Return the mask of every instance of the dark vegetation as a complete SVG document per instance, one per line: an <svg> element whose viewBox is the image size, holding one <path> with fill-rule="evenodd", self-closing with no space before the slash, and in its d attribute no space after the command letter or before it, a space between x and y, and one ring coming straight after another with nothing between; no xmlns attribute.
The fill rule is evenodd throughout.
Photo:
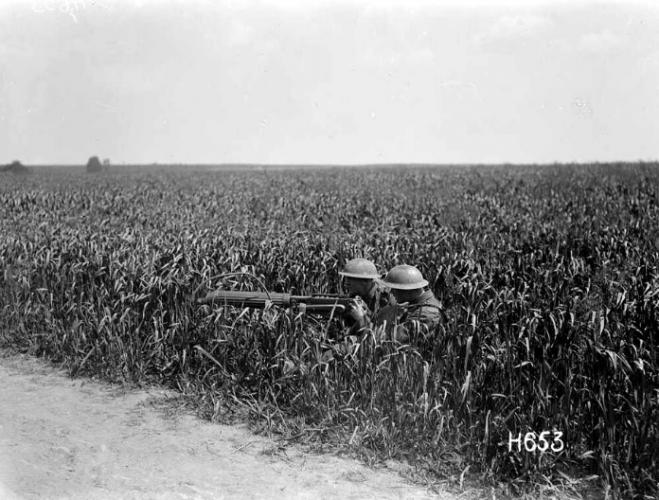
<svg viewBox="0 0 659 500"><path fill-rule="evenodd" d="M87 163L86 168L87 172L93 173L95 172L99 172L103 169L103 165L97 156L93 156L91 157L90 157Z"/></svg>
<svg viewBox="0 0 659 500"><path fill-rule="evenodd" d="M26 174L30 172L30 169L22 164L20 161L15 160L11 163L0 167L0 172L7 172L17 174Z"/></svg>
<svg viewBox="0 0 659 500"><path fill-rule="evenodd" d="M659 454L659 382L657 336L659 329L659 167L653 164L580 166L269 170L202 172L148 170L93 178L72 172L54 176L34 176L0 186L0 341L66 365L72 373L101 375L110 379L164 383L196 395L208 418L224 420L236 409L246 409L254 426L279 431L285 438L344 448L370 460L401 458L436 476L458 478L465 470L485 480L505 481L511 490L572 477L586 479L620 497L656 497ZM337 349L325 323L273 309L264 311L214 310L194 305L195 294L214 286L237 287L259 286L254 279L216 276L241 271L258 277L271 291L337 292L338 270L347 258L369 256L384 270L400 262L418 265L445 306L450 321L433 332L417 331L409 345L370 334L348 352ZM508 453L508 435L554 429L563 432L564 451Z"/></svg>

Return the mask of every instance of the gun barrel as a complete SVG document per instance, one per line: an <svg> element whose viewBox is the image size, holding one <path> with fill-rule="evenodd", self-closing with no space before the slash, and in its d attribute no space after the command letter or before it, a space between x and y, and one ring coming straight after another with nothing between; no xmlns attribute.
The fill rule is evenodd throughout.
<svg viewBox="0 0 659 500"><path fill-rule="evenodd" d="M217 291L211 293L204 298L198 299L198 303L204 304L213 303L220 305L230 305L257 308L265 307L266 303L269 301L276 305L288 307L291 303L291 295L283 293L270 293L247 291Z"/></svg>
<svg viewBox="0 0 659 500"><path fill-rule="evenodd" d="M253 308L264 308L268 302L281 307L291 307L295 306L308 312L325 313L335 312L342 315L349 306L350 297L334 295L318 295L300 296L283 293L270 293L251 291L234 291L230 290L226 291L221 290L213 292L202 298L196 301L201 304L214 304L220 306L231 306Z"/></svg>

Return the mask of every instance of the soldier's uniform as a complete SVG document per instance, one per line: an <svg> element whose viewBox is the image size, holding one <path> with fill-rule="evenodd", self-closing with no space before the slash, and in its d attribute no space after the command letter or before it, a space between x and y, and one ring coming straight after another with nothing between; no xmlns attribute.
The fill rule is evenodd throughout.
<svg viewBox="0 0 659 500"><path fill-rule="evenodd" d="M444 317L443 307L441 303L430 290L425 290L417 300L410 302L407 308L407 320L417 320L428 324L438 322L444 320L445 316Z"/></svg>
<svg viewBox="0 0 659 500"><path fill-rule="evenodd" d="M375 327L386 325L386 330L391 331L391 327L398 325L394 336L399 340L409 340L409 331L408 326L413 322L419 322L430 328L446 320L442 304L427 287L428 283L414 266L400 265L391 269L385 278L383 284L391 289L394 295L403 296L406 292L410 295L409 299L402 303L398 303L382 308L375 317Z"/></svg>
<svg viewBox="0 0 659 500"><path fill-rule="evenodd" d="M385 307L395 302L389 291L379 280L380 276L375 266L371 261L361 258L356 258L347 262L343 269L339 274L348 282L349 296L355 298L359 297L366 308L365 315L361 316L352 314L354 312L349 310L344 316L343 320L345 325L348 329L347 335L358 335L360 330L369 325L377 315L381 308ZM359 290L350 289L350 282L354 286L357 281Z"/></svg>
<svg viewBox="0 0 659 500"><path fill-rule="evenodd" d="M363 328L367 326L375 320L381 309L388 307L394 304L395 300L388 289L378 282L374 282L372 287L369 293L364 295L353 293L349 295L354 298L358 297L362 299L368 310L364 319L357 320L348 314L346 314L344 320L346 325L350 330L349 334L353 335Z"/></svg>
<svg viewBox="0 0 659 500"><path fill-rule="evenodd" d="M364 301L370 313L373 317L378 313L380 309L394 303L395 302L389 290L380 283L374 282L372 287L369 293L364 295L360 295L352 292L349 296L354 298L358 296Z"/></svg>

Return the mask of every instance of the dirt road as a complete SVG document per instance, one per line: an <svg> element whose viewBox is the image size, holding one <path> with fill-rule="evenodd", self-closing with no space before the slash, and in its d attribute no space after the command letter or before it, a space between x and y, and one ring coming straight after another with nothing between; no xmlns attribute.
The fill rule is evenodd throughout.
<svg viewBox="0 0 659 500"><path fill-rule="evenodd" d="M210 424L185 413L168 414L161 403L173 394L162 390L130 390L85 379L71 379L42 361L25 356L7 355L0 352L0 498L13 499L130 499L331 498L435 498L454 499L453 494L433 495L423 488L407 484L401 476L389 470L372 470L354 461L327 455L307 454L294 447L280 449L275 441L256 436L243 427Z"/></svg>

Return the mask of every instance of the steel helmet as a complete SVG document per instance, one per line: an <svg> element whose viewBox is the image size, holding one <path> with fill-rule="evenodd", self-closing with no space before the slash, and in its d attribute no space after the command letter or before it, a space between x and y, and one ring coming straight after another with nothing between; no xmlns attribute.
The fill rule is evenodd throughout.
<svg viewBox="0 0 659 500"><path fill-rule="evenodd" d="M428 281L424 279L420 271L416 267L409 265L399 265L392 268L386 275L382 283L387 287L393 289L408 290L419 289L428 285Z"/></svg>
<svg viewBox="0 0 659 500"><path fill-rule="evenodd" d="M365 279L378 279L380 275L378 273L375 264L369 260L362 258L357 258L347 261L343 269L343 270L339 272L339 275L350 278Z"/></svg>

